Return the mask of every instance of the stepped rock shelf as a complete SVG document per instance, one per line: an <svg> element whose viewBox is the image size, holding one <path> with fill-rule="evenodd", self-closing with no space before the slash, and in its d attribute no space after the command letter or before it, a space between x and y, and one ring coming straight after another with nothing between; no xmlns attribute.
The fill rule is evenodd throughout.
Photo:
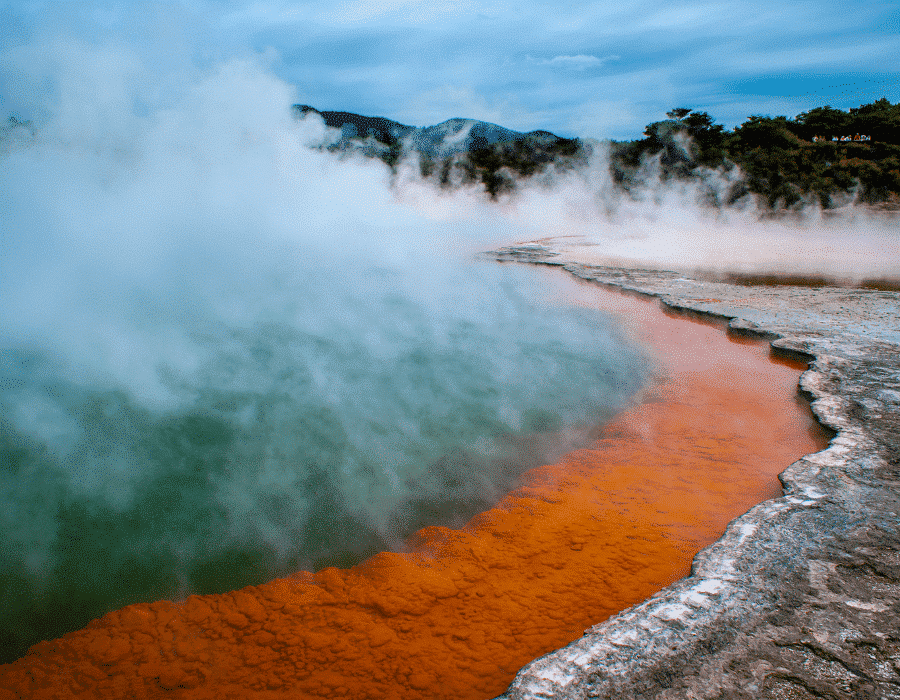
<svg viewBox="0 0 900 700"><path fill-rule="evenodd" d="M900 698L900 293L831 287L741 286L705 281L677 272L614 268L574 262L544 245L509 246L491 254L502 260L561 266L577 277L659 299L670 310L729 318L728 332L769 337L774 352L813 358L799 389L810 396L816 417L836 433L827 449L794 462L780 475L785 495L758 505L730 524L723 538L696 555L690 575L641 603L587 630L582 638L525 666L499 700L563 700L589 698L793 698Z"/></svg>

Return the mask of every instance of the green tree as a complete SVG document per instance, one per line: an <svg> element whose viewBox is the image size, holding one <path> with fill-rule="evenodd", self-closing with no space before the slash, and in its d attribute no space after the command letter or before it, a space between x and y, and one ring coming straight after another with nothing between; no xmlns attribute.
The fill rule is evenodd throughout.
<svg viewBox="0 0 900 700"><path fill-rule="evenodd" d="M732 152L737 145L737 153L757 148L778 148L787 149L796 147L800 145L800 141L791 128L787 117L783 116L774 117L751 115L748 120L735 129L736 143L732 142Z"/></svg>
<svg viewBox="0 0 900 700"><path fill-rule="evenodd" d="M869 135L873 141L900 145L900 103L893 105L885 97L875 102L855 108L851 108L848 117L849 133L857 133Z"/></svg>
<svg viewBox="0 0 900 700"><path fill-rule="evenodd" d="M829 138L833 136L842 136L850 133L849 115L843 111L827 106L812 109L797 116L796 122L799 126L797 134L810 141L814 135Z"/></svg>

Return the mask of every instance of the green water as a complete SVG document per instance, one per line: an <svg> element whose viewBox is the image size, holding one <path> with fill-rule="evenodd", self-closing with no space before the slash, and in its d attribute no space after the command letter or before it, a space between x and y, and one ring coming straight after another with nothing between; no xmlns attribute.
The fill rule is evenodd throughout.
<svg viewBox="0 0 900 700"><path fill-rule="evenodd" d="M353 285L327 274L297 282L277 280L278 294L259 294L267 302L239 317L207 311L164 316L142 303L110 316L120 338L135 335L151 349L178 330L179 354L159 352L151 381L104 369L108 356L76 360L64 342L7 344L2 361L0 584L2 660L18 658L30 644L81 627L91 619L129 603L230 590L298 570L351 565L377 551L401 547L405 537L426 524L459 525L500 498L522 472L569 445L579 426L594 424L616 410L641 383L643 361L599 312L547 305L525 269L469 264L434 271L443 292L436 296L415 290L402 272L368 271Z"/></svg>

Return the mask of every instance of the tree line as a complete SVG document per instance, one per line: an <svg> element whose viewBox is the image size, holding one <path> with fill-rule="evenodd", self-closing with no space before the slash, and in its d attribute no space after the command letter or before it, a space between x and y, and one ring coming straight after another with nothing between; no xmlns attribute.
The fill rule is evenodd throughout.
<svg viewBox="0 0 900 700"><path fill-rule="evenodd" d="M883 99L845 111L827 106L814 108L793 118L754 115L729 132L706 112L680 108L667 112L667 119L649 124L640 140L611 143L611 168L616 182L626 191L641 187L648 158L658 159L660 176L663 180L675 178L713 182L710 172L729 173L737 166L741 174L727 188L708 186L707 193L711 204L731 205L748 195L755 195L770 209L790 208L815 200L827 209L854 200L887 208L900 208L900 106ZM848 134L866 134L869 140L831 140Z"/></svg>
<svg viewBox="0 0 900 700"><path fill-rule="evenodd" d="M685 108L672 109L666 119L648 124L642 139L609 143L610 169L614 181L624 193L636 193L648 184L648 178L696 181L710 206L732 206L753 197L764 208L775 211L794 208L816 201L826 210L856 201L889 209L900 209L900 106L883 99L844 111L828 106L814 108L793 118L753 115L731 131L716 122L710 114ZM592 151L591 143L578 139L563 139L546 132L532 132L517 139L440 158L419 154L422 177L433 178L445 187L479 183L493 199L514 190L518 181L549 170L561 171L586 165ZM866 134L867 140L840 140L847 135Z"/></svg>

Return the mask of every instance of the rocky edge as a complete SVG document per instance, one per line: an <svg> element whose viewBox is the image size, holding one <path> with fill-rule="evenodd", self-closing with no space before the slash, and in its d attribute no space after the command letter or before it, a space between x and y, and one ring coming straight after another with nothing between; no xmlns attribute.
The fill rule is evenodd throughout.
<svg viewBox="0 0 900 700"><path fill-rule="evenodd" d="M556 265L583 279L658 298L669 309L726 317L730 333L768 336L774 352L811 358L810 368L801 376L800 391L810 397L818 420L836 433L827 449L794 462L780 475L784 496L761 504L731 523L721 539L695 556L691 575L643 602L587 630L582 638L525 666L500 700L615 698L696 699L766 698L793 699L900 699L900 293L841 288L747 287L703 281L678 272L621 269L563 262L544 245L506 247L493 254L497 259Z"/></svg>

